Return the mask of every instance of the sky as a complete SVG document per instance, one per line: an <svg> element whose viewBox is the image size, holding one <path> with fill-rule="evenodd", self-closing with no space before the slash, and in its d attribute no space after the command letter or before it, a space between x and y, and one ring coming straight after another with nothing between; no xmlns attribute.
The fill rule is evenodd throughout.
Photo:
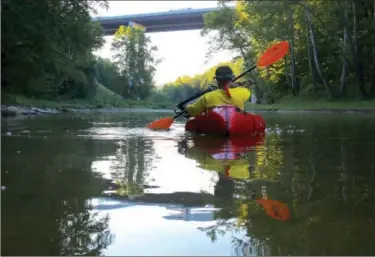
<svg viewBox="0 0 375 257"><path fill-rule="evenodd" d="M174 81L177 77L187 75L192 76L196 74L201 73L220 62L231 60L235 54L233 52L226 50L218 52L212 55L210 59L205 58L209 48L208 42L209 38L200 36L200 30L193 30L191 31L164 32L145 34L151 37L151 44L157 46L158 50L155 57L161 58L162 62L158 65L154 80L156 85L161 85L165 83ZM217 1L109 1L109 7L107 10L103 8L97 8L97 14L92 16L111 16L133 14L159 12L177 9L188 8L198 9L202 8L217 7ZM110 49L110 46L113 36L105 36L106 44L99 50L94 53L100 56L107 58L111 58L113 54Z"/></svg>

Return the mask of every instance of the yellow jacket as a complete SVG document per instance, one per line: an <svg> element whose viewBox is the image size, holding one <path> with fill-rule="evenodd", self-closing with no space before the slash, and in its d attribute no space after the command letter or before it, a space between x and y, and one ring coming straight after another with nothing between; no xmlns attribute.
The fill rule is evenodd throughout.
<svg viewBox="0 0 375 257"><path fill-rule="evenodd" d="M224 167L229 165L229 176L233 178L242 179L249 179L249 173L248 168L249 164L247 160L243 159L227 160L221 160L215 159L210 155L194 147L192 148L188 148L187 153L188 158L196 160L200 168L210 171L214 171L222 173L225 171Z"/></svg>
<svg viewBox="0 0 375 257"><path fill-rule="evenodd" d="M243 110L245 103L251 95L251 91L249 89L241 87L231 88L229 90L232 97L227 96L224 90L218 89L214 91L207 93L199 98L193 103L189 105L185 108L189 115L193 116L197 116L204 112L208 109L213 108L217 106L228 104L233 105Z"/></svg>

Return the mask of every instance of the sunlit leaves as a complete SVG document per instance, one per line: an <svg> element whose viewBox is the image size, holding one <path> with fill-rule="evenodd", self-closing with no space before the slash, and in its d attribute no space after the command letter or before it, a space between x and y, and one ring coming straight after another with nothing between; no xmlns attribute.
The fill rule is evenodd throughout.
<svg viewBox="0 0 375 257"><path fill-rule="evenodd" d="M239 75L243 70L243 59L238 58L233 62L224 62L214 66L209 69L202 74L198 74L192 77L190 76L183 76L179 77L173 82L166 83L162 88L161 91L165 92L170 100L175 103L179 103L192 95L203 89L205 89L211 85L216 83L214 79L216 69L220 66L225 65L231 67L235 75Z"/></svg>
<svg viewBox="0 0 375 257"><path fill-rule="evenodd" d="M271 43L286 39L293 45L289 56L283 61L279 62L270 69L259 70L260 77L268 83L261 82L257 87L261 92L269 89L261 88L270 83L275 86L270 90L270 94L285 96L298 87L303 92L310 94L320 92L330 96L332 89L338 90L341 80L343 60L348 63L350 71L345 74L344 79L351 83L357 83L360 87L361 79L371 78L370 73L373 61L369 58L361 58L371 54L372 48L371 41L372 3L348 1L240 1L236 1L235 9L225 8L205 15L205 22L204 35L210 35L210 32L217 31L216 35L210 38L214 50L226 49L237 50L245 59L245 63L250 63L261 55ZM318 55L318 63L321 71L320 78L313 80L313 75L318 72L316 65L310 66L313 55L307 53L314 47ZM309 26L306 17L307 12L312 17L311 21L315 35L316 44L314 46L309 45L310 38L307 33ZM349 35L346 46L342 44L344 29ZM296 80L292 88L289 84L293 81L287 78L292 78ZM312 83L316 83L314 91L309 90ZM222 6L227 7L227 1L221 1ZM323 86L323 80L329 81L327 85ZM365 89L360 89L361 94L365 95ZM262 94L257 96L263 98Z"/></svg>

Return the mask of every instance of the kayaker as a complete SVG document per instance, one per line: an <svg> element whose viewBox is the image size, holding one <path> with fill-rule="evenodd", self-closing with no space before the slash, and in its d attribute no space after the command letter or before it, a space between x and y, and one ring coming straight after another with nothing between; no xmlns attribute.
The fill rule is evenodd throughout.
<svg viewBox="0 0 375 257"><path fill-rule="evenodd" d="M193 103L185 107L185 109L190 116L197 116L209 109L222 105L232 105L244 111L245 102L246 103L251 95L251 91L249 89L242 87L230 88L232 83L232 79L235 77L232 70L229 66L221 66L216 69L214 78L217 81L218 89L214 91L205 94L199 98Z"/></svg>

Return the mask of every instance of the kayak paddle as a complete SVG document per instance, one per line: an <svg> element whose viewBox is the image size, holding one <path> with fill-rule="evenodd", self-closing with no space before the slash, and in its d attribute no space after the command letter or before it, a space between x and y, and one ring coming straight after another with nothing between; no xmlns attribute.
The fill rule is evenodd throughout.
<svg viewBox="0 0 375 257"><path fill-rule="evenodd" d="M232 82L233 82L244 76L244 75L258 67L265 67L269 66L282 58L287 54L289 49L289 45L288 41L282 41L275 44L266 50L258 60L256 64L255 64L233 79ZM151 129L158 130L162 129L164 130L169 129L175 119L185 113L185 110L180 112L173 117L167 117L154 121L146 126ZM209 92L218 89L215 87L209 87L209 88L190 97L186 100L177 105L180 108L185 104Z"/></svg>

